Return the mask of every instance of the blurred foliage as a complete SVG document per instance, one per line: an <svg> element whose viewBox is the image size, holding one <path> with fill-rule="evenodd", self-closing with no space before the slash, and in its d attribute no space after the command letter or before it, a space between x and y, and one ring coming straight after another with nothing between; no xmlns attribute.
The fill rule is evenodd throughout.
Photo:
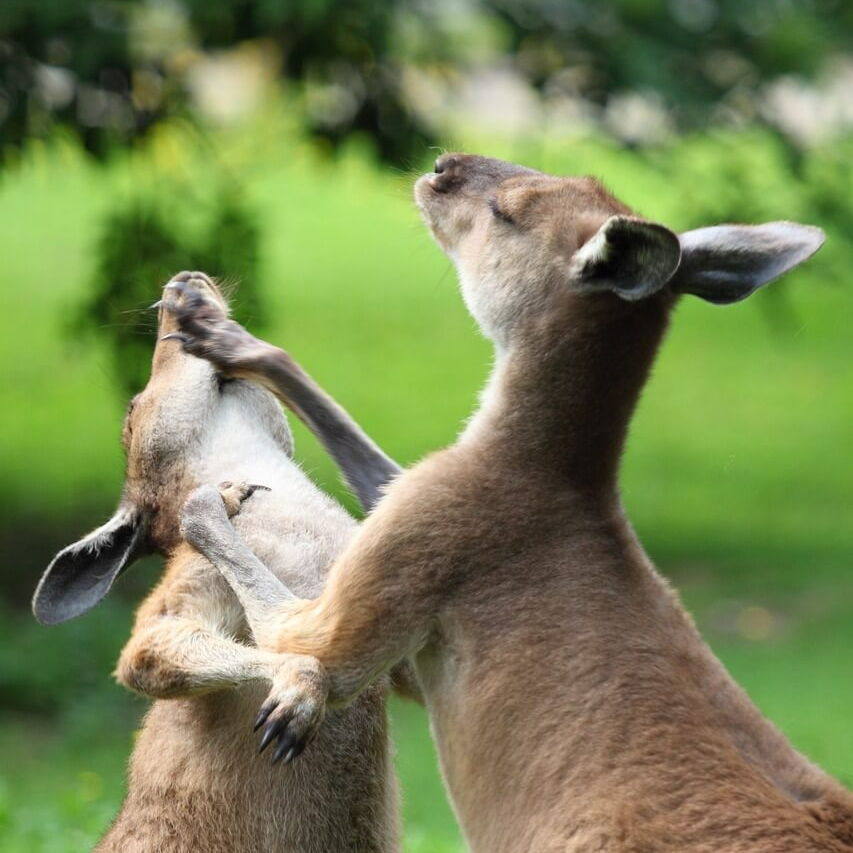
<svg viewBox="0 0 853 853"><path fill-rule="evenodd" d="M78 128L88 148L104 153L110 141L127 137L144 129L149 118L143 112L132 109L129 94L129 83L132 71L126 30L117 17L117 4L60 0L5 0L0 6L0 130L5 145L18 145L29 136L43 136L58 122Z"/></svg>
<svg viewBox="0 0 853 853"><path fill-rule="evenodd" d="M675 109L680 127L702 126L711 114L762 82L784 74L815 75L827 57L853 49L853 6L843 0L640 0L609 0L605 2L522 0L489 0L489 5L509 20L514 49L526 58L532 76L541 83L559 69L578 64L587 78L579 82L579 92L602 104L610 93L629 90L653 90Z"/></svg>
<svg viewBox="0 0 853 853"><path fill-rule="evenodd" d="M254 328L259 328L262 312L259 290L258 259L260 229L257 220L232 187L207 204L209 220L198 238L190 233L185 223L188 214L198 212L184 191L168 202L152 195L136 197L109 212L101 224L101 235L95 250L98 266L91 291L70 331L74 336L85 330L97 332L101 339L109 342L114 354L112 363L125 395L131 395L142 389L148 381L152 350L150 337L146 333L154 322L153 312L146 316L147 307L152 303L152 282L164 283L181 269L204 270L225 283L240 281L240 297L232 306L233 316L244 324L254 321Z"/></svg>
<svg viewBox="0 0 853 853"><path fill-rule="evenodd" d="M126 605L106 608L101 618L94 620L78 620L56 632L41 630L32 618L25 618L0 601L0 617L4 626L15 627L16 643L0 643L0 704L5 710L48 714L63 706L74 704L88 693L93 704L108 703L111 691L109 675L114 667L128 629L129 610ZM74 667L69 667L67 657L50 653L50 646L56 648L57 634L61 634L61 647L73 650Z"/></svg>
<svg viewBox="0 0 853 853"><path fill-rule="evenodd" d="M88 149L104 155L113 142L133 139L161 119L185 112L193 98L194 72L205 57L216 59L241 44L260 44L272 57L269 67L301 91L301 119L312 132L336 144L356 130L371 135L384 159L398 164L419 153L440 127L429 113L443 110L440 103L425 108L420 95L407 90L408 69L415 68L458 84L459 76L479 67L503 68L550 97L574 99L600 107L630 91L657 98L679 129L702 127L711 122L763 120L755 98L765 84L789 74L813 80L853 47L853 5L845 0L531 0L345 0L135 0L5 0L0 6L0 128L7 146L17 146L30 135L43 136L56 122L79 129Z"/></svg>
<svg viewBox="0 0 853 853"><path fill-rule="evenodd" d="M391 70L381 64L388 52L396 4L357 0L341 3L312 0L285 3L220 0L188 0L184 2L111 2L104 0L7 0L0 7L0 127L7 144L18 145L30 135L42 135L56 122L78 127L88 148L103 156L114 142L132 139L158 120L182 111L187 101L181 75L197 50L214 50L261 38L275 44L284 58L280 71L289 79L330 81L345 76L347 91L359 92L358 103L339 123L339 109L318 120L316 129L331 139L358 128L375 134L384 153L393 158L424 145L424 138L410 123Z"/></svg>

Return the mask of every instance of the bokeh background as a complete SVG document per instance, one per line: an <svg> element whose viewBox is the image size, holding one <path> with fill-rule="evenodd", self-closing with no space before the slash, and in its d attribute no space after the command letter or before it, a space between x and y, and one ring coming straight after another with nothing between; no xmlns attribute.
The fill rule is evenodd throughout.
<svg viewBox="0 0 853 853"><path fill-rule="evenodd" d="M594 173L640 212L681 229L717 222L794 219L823 226L828 244L806 267L742 304L723 309L684 300L640 408L624 464L624 499L642 540L661 569L677 583L710 643L762 708L807 754L853 785L853 335L853 5L843 0L244 0L4 0L0 5L0 528L0 851L87 851L115 813L123 793L124 766L145 704L113 685L109 673L128 634L133 609L160 572L156 559L129 572L111 598L78 622L50 629L36 625L28 610L28 596L54 552L109 517L122 485L120 426L127 397L145 382L155 319L145 310L171 272L198 267L237 283L236 313L254 331L286 346L392 455L405 464L452 440L474 403L491 358L457 296L454 273L420 224L410 201L411 178L443 149L463 148L562 173ZM421 709L393 704L409 851L461 851ZM332 466L305 431L297 427L297 453L320 484L346 499Z"/></svg>

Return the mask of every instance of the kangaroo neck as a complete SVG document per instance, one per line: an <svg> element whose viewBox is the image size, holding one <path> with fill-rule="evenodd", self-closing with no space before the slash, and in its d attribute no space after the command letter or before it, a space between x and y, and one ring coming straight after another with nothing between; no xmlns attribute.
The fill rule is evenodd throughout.
<svg viewBox="0 0 853 853"><path fill-rule="evenodd" d="M651 299L632 304L617 303L608 295L580 312L576 300L566 310L529 324L505 350L497 350L494 369L481 399L481 405L462 438L483 444L495 459L560 480L562 485L584 492L615 493L619 466L630 420L668 324L669 300Z"/></svg>

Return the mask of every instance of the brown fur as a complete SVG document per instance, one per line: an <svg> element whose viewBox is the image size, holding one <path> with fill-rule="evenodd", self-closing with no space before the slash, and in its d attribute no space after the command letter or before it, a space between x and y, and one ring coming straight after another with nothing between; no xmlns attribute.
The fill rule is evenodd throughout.
<svg viewBox="0 0 853 853"><path fill-rule="evenodd" d="M133 633L116 670L118 680L132 689L158 699L147 714L130 763L128 794L120 813L97 849L105 853L135 851L260 851L397 850L396 790L390 760L382 683L344 716L330 715L312 746L304 769L301 761L285 770L259 758L250 720L268 689L268 675L278 667L277 656L246 646L233 653L234 641L211 629L210 616L240 609L229 588L191 548L182 545L171 560L162 581L139 609ZM247 628L238 624L238 631L246 638Z"/></svg>
<svg viewBox="0 0 853 853"><path fill-rule="evenodd" d="M446 784L469 845L478 853L569 851L708 853L850 852L853 796L798 753L752 704L704 643L676 595L650 564L623 513L617 486L618 464L630 418L664 334L675 298L678 241L660 226L646 226L591 179L556 178L484 158L448 154L416 187L416 198L436 238L458 265L466 304L497 347L497 364L479 412L455 445L429 457L399 478L336 562L318 599L279 604L277 649L316 657L328 671L330 705L346 705L380 673L409 656L428 709ZM615 214L615 236L643 237L636 273L647 276L650 295L639 300L615 274L601 286L582 272L622 260L597 251L594 241ZM241 371L288 397L282 357L268 352ZM287 704L274 689L271 702Z"/></svg>
<svg viewBox="0 0 853 853"><path fill-rule="evenodd" d="M130 764L127 796L121 811L97 849L103 853L263 853L345 853L366 851L389 853L399 849L397 798L385 708L388 680L383 678L348 709L328 715L305 759L284 769L258 757L252 722L261 701L275 683L297 684L303 693L321 689L313 661L263 650L249 613L209 562L180 540L178 511L199 483L235 478L260 479L273 490L249 493L239 485L212 492L220 511L238 512L234 524L276 576L304 595L318 594L329 563L354 533L355 521L313 485L293 461L291 435L279 405L269 393L242 381L223 382L208 363L185 354L177 343L161 337L176 330L174 315L162 309L151 379L128 411L123 438L128 458L124 494L115 525L131 523L145 532L145 546L169 555L164 577L138 610L132 635L119 660L115 675L123 685L156 700L146 716ZM73 599L79 588L62 582L102 570L93 560L111 558L117 536L110 524L58 555L36 592L36 612L47 621L59 621L57 604ZM211 280L196 272L178 277L185 290L225 311L224 301Z"/></svg>

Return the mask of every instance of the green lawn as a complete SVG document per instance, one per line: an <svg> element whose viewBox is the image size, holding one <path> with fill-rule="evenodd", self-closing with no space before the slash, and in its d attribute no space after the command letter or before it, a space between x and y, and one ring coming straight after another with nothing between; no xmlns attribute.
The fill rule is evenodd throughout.
<svg viewBox="0 0 853 853"><path fill-rule="evenodd" d="M491 356L461 304L450 265L432 244L411 207L407 178L380 171L356 145L332 163L272 121L261 133L214 137L203 144L181 125L159 131L145 150L117 157L107 168L91 166L71 144L31 148L22 165L0 176L0 310L7 322L0 338L2 436L0 458L2 536L29 588L57 546L103 520L119 496L122 460L118 439L124 402L116 392L106 349L97 339L77 340L67 333L68 319L90 285L99 220L114 202L145 186L174 199L175 209L192 221L210 170L225 168L238 177L265 224L262 263L268 337L287 346L391 454L406 463L452 440L475 401ZM853 253L841 235L832 233L826 249L802 271L742 304L724 309L684 300L634 423L625 462L624 499L647 550L680 587L715 649L760 705L806 753L853 785L853 453L850 446L853 417L853 286L838 272L849 268ZM123 768L142 705L129 701L107 676L129 628L129 608L118 600L77 623L48 631L10 608L0 613L6 632L0 653L0 851L85 851L107 823L121 799ZM687 228L702 205L719 220L744 207L746 219L805 217L795 196L766 192L772 152L729 176L722 190L700 182L710 160L726 166L753 143L686 141L663 161L589 142L495 151L550 169L604 174L613 190L645 213ZM456 850L459 840L442 793L423 714L411 705L393 706L410 851ZM319 483L339 493L336 472L310 437L297 426L297 451ZM154 578L149 568L122 582L128 598L137 599ZM139 312L139 334L151 334L151 319Z"/></svg>

